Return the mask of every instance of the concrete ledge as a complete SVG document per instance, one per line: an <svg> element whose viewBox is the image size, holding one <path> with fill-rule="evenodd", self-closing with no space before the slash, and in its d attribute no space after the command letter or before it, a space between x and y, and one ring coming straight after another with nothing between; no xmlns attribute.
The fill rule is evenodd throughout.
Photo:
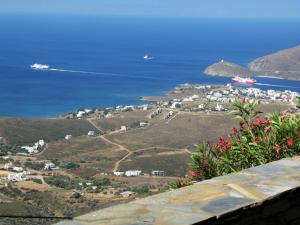
<svg viewBox="0 0 300 225"><path fill-rule="evenodd" d="M261 205L265 202L275 198L300 187L300 157L293 157L295 158L284 159L260 166L244 170L238 173L232 174L226 176L213 178L178 190L168 192L137 200L126 204L122 204L80 216L71 221L65 221L58 224L60 225L83 225L87 224L94 225L108 225L171 225L200 224L220 218L242 209L252 208ZM287 201L273 204L280 204L280 208L290 207ZM264 209L263 213L272 215L273 206L268 209Z"/></svg>

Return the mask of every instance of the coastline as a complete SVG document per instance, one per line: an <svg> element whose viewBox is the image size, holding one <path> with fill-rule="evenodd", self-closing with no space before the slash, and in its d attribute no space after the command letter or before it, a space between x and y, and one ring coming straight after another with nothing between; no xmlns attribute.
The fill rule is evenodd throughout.
<svg viewBox="0 0 300 225"><path fill-rule="evenodd" d="M128 106L135 108L143 107L143 105L154 105L158 102L164 102L172 100L172 98L178 98L186 97L181 95L181 91L182 87L208 86L216 88L228 88L228 83L227 85L223 84L210 84L188 83L183 83L185 84L180 84L176 86L170 90L163 92L162 95L152 95L140 96L136 99L142 100L141 104L133 104L115 105L111 105L107 107L99 107L86 108L80 107L72 111L66 112L59 114L50 116L36 117L24 117L8 116L4 116L0 115L1 118L14 118L31 119L40 120L63 119L68 118L69 115L74 115L81 111L81 113L86 114L102 111L108 110L112 110ZM255 88L263 90L273 89L273 87L277 85L269 84L263 84L267 86L270 85L270 88L261 88L261 86L237 86L237 88L243 88L241 89L250 88ZM261 78L273 79L278 80L287 80L287 79L269 76L255 76ZM288 90L287 86L282 86L284 90ZM86 109L86 113L82 112Z"/></svg>

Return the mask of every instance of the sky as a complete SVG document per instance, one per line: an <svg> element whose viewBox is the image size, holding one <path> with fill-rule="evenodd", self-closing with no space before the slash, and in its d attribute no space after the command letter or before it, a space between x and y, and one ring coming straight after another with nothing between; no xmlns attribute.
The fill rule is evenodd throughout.
<svg viewBox="0 0 300 225"><path fill-rule="evenodd" d="M233 18L245 18L268 19L300 19L300 0L0 0L0 13L6 12L11 13L15 12L36 13L49 13L80 14L115 15L121 16L126 15L132 16L176 17Z"/></svg>

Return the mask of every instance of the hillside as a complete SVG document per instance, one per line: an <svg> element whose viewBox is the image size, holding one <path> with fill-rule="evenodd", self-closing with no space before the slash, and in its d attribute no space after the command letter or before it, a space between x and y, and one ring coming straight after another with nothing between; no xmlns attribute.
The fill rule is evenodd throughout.
<svg viewBox="0 0 300 225"><path fill-rule="evenodd" d="M299 80L300 78L300 45L295 47L279 51L269 55L258 58L253 61L248 65L249 69L257 74L276 76L284 78L291 79Z"/></svg>
<svg viewBox="0 0 300 225"><path fill-rule="evenodd" d="M300 45L295 47L283 50L258 58L254 60L248 64L248 68L245 68L237 64L229 62L223 61L223 60L217 63L215 63L207 67L204 72L205 74L215 76L228 76L232 77L237 76L243 77L256 76L264 76L275 77L293 80L300 80Z"/></svg>
<svg viewBox="0 0 300 225"><path fill-rule="evenodd" d="M28 144L34 143L40 139L44 139L47 142L61 139L67 134L71 134L74 136L86 135L89 130L93 130L94 128L88 121L84 120L78 120L56 119L29 119L6 117L0 117L0 137L4 137L8 144L15 144L19 145Z"/></svg>
<svg viewBox="0 0 300 225"><path fill-rule="evenodd" d="M220 62L210 65L212 66L207 67L204 73L208 75L219 76L227 76L231 77L233 76L248 77L254 74L247 69L248 68L244 68L237 64L221 60Z"/></svg>

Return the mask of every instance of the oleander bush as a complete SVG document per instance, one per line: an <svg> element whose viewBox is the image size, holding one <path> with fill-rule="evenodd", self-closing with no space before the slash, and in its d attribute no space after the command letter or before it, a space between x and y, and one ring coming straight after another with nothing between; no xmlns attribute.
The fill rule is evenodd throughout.
<svg viewBox="0 0 300 225"><path fill-rule="evenodd" d="M171 188L177 188L189 185L195 182L218 176L222 176L227 174L263 164L286 157L290 157L300 154L300 115L287 113L273 114L263 117L259 111L256 111L256 102L250 103L241 100L236 100L233 104L234 110L230 113L240 120L238 128L234 127L231 132L227 137L220 137L217 143L204 142L197 145L197 151L194 152L191 157L192 160L191 167L186 178L180 179L171 185Z"/></svg>

